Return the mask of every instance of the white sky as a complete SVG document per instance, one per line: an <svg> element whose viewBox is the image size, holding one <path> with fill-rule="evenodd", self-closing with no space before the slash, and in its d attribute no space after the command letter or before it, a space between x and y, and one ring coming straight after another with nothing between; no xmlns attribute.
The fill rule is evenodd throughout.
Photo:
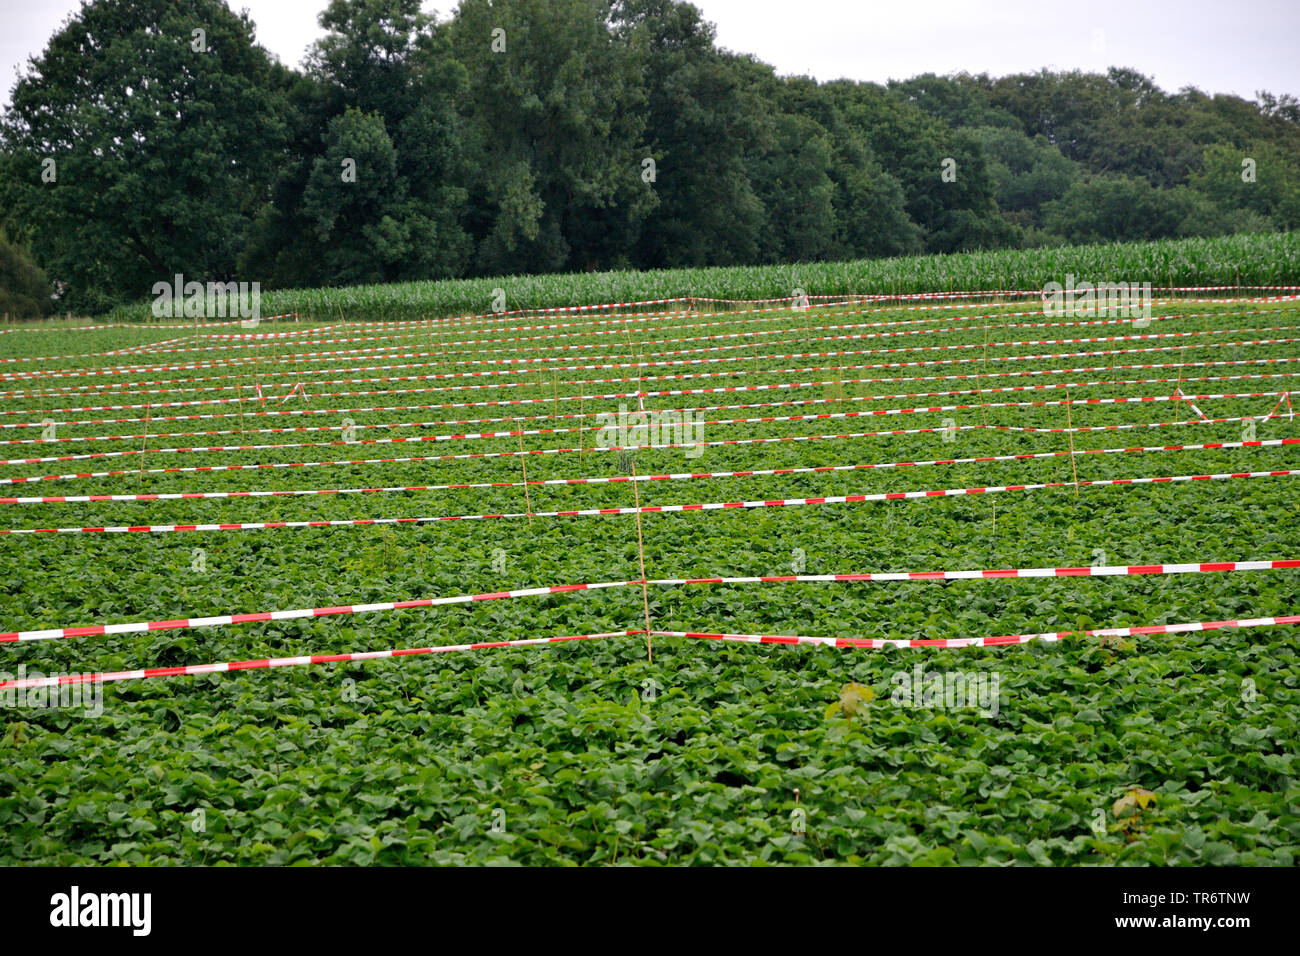
<svg viewBox="0 0 1300 956"><path fill-rule="evenodd" d="M962 70L1000 75L1043 68L1101 70L1111 65L1134 67L1170 92L1191 84L1211 93L1232 92L1251 100L1257 90L1300 95L1300 0L925 0L900 3L892 0L694 0L716 26L719 44L734 51L753 53L783 74L807 74L824 81L843 77L880 82L927 72L945 73ZM81 6L76 0L0 0L0 102L7 103L17 67L41 50L66 17ZM327 0L231 0L230 7L250 10L260 43L290 65L298 65L307 46L321 34L316 19ZM454 8L452 0L424 4L444 17Z"/></svg>

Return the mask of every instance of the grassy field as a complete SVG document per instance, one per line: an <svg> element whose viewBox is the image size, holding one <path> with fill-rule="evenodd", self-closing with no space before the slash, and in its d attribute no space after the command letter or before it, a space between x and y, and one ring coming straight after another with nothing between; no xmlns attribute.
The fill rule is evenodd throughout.
<svg viewBox="0 0 1300 956"><path fill-rule="evenodd" d="M943 308L852 302L805 310L611 314L361 326L262 325L294 337L248 340L208 337L239 329L20 330L1 339L0 365L0 425L57 422L51 441L5 445L4 479L97 474L17 483L0 493L19 496L370 489L339 495L0 504L0 529L19 529L488 515L516 517L333 527L0 536L3 631L359 604L589 582L634 581L649 579L1117 565L1300 558L1300 517L1290 476L1097 486L1072 482L1297 469L1298 427L1284 415L1261 420L1295 386L1296 302L1160 301L1149 325L1044 316L1037 300L947 303ZM78 707L1 709L0 863L452 863L1293 864L1300 841L1295 625L950 649L750 645L680 637L627 637L394 659L128 681L104 686L99 715ZM989 580L648 585L426 608L4 644L4 670L58 674L642 629L647 610L655 630L864 638L949 639L1297 614L1296 569L1247 572ZM1129 259L1110 250L965 257L946 275L897 263L799 268L808 291L1040 286L1044 270L1118 280L1173 275L1174 284L1295 281L1298 237L1294 236L1154 245ZM683 294L734 298L789 293L781 270L727 270L701 274L520 280L509 306ZM305 318L409 318L458 309L484 311L487 283L267 295L263 312L298 308ZM638 403L651 410L699 410L704 448L598 449L600 414ZM541 516L545 512L1029 485L1056 487L900 499L641 514ZM918 673L999 687L984 707L899 696ZM1247 440L1263 445L1168 451L1163 448ZM1219 272L1196 261L1238 247ZM20 426L0 438L36 440L44 429ZM639 481L541 484L577 478L629 478ZM152 352L106 354L178 338ZM220 444L244 450L162 451Z"/></svg>

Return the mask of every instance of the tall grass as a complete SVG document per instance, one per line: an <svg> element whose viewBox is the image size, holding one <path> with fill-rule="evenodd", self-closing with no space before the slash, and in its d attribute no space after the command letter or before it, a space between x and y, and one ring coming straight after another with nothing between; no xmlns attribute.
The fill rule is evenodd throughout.
<svg viewBox="0 0 1300 956"><path fill-rule="evenodd" d="M1086 281L1150 282L1154 285L1267 285L1300 283L1300 232L1162 241L783 265L516 276L349 287L263 291L261 306L262 315L297 312L305 319L404 319L491 311L496 289L504 290L507 309L539 308L670 297L760 298L790 295L796 287L810 294L887 293L990 289L1035 289L1050 281L1063 282L1068 272ZM115 310L110 317L116 321L149 321L149 302Z"/></svg>

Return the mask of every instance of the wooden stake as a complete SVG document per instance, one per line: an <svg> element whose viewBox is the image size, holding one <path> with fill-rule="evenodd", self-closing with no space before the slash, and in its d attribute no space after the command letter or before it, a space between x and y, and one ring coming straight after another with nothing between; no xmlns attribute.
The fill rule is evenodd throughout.
<svg viewBox="0 0 1300 956"><path fill-rule="evenodd" d="M532 517L531 500L526 470L526 456L524 452L522 429L520 429L519 434L520 459L523 477L523 484L526 501L526 510L530 527L532 524Z"/></svg>
<svg viewBox="0 0 1300 956"><path fill-rule="evenodd" d="M151 409L146 409L146 419L143 433L138 481L139 483L143 483L144 463L145 465L144 453L147 446L147 439L149 426L151 415Z"/></svg>
<svg viewBox="0 0 1300 956"><path fill-rule="evenodd" d="M636 512L636 520L639 562L643 595L643 603L648 662L653 663L653 650L648 602L648 587L645 563L643 538L638 485L635 459L631 457L630 462ZM642 374L640 352L638 347L637 352L637 388L638 412L643 414L645 410L642 392ZM647 444L653 444L649 439L650 430L647 429ZM630 343L630 325L628 329Z"/></svg>
<svg viewBox="0 0 1300 956"><path fill-rule="evenodd" d="M992 514L991 551L990 555L991 561L996 562L996 496L990 496L989 499L992 505Z"/></svg>
<svg viewBox="0 0 1300 956"><path fill-rule="evenodd" d="M301 374L301 367L303 359L300 357L295 357L294 365L295 383L295 387L299 392L305 404L306 401L305 389L302 387Z"/></svg>
<svg viewBox="0 0 1300 956"><path fill-rule="evenodd" d="M247 439L244 415L244 403L245 399L242 393L239 397L238 407L240 419L241 438ZM251 381L251 377L246 374L245 378Z"/></svg>
<svg viewBox="0 0 1300 956"><path fill-rule="evenodd" d="M1067 432L1069 437L1070 457L1074 482L1074 490L1077 498L1079 494L1076 457L1072 426L1071 413L1070 394L1067 389L1066 396Z"/></svg>
<svg viewBox="0 0 1300 956"><path fill-rule="evenodd" d="M545 365L543 358L540 343L536 341L533 347L535 360L532 364L530 370L535 370L539 377L538 382L538 387L545 389L540 377L544 374ZM528 363L522 363L527 367Z"/></svg>
<svg viewBox="0 0 1300 956"><path fill-rule="evenodd" d="M982 373L987 371L987 352L989 333L989 329L986 325L980 368ZM981 403L981 411L982 423L987 427L987 410L984 406L985 403Z"/></svg>
<svg viewBox="0 0 1300 956"><path fill-rule="evenodd" d="M635 458L631 462L632 481L636 510L636 522L639 564L643 598L644 621L645 627L648 663L653 663L653 651L650 614L648 604L648 584L645 560L644 547L638 485Z"/></svg>

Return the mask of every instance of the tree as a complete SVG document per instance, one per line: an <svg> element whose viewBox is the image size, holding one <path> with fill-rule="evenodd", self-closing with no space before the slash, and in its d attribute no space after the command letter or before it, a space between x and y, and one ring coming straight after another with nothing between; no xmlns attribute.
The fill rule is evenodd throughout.
<svg viewBox="0 0 1300 956"><path fill-rule="evenodd" d="M44 272L33 262L29 253L20 245L9 240L4 234L0 232L0 313L16 318L39 317L53 312L52 287Z"/></svg>
<svg viewBox="0 0 1300 956"><path fill-rule="evenodd" d="M408 198L397 170L397 155L379 114L364 114L354 108L331 120L325 137L326 151L314 163L304 193L302 211L315 233L331 280L342 283L373 283L393 280L410 253L412 241Z"/></svg>
<svg viewBox="0 0 1300 956"><path fill-rule="evenodd" d="M1073 243L1091 243L1168 238L1184 234L1184 223L1199 212L1195 195L1185 187L1163 191L1142 179L1123 176L1105 176L1077 182L1069 188L1063 197L1046 205L1044 219L1046 228Z"/></svg>
<svg viewBox="0 0 1300 956"><path fill-rule="evenodd" d="M835 141L835 150L829 175L834 184L835 230L836 247L832 254L833 258L861 258L913 254L922 251L922 230L908 217L902 185L880 167L860 131L846 125Z"/></svg>
<svg viewBox="0 0 1300 956"><path fill-rule="evenodd" d="M1300 160L1265 142L1256 142L1241 150L1219 144L1205 149L1202 171L1192 177L1192 187L1222 211L1246 210L1282 229L1300 229Z"/></svg>
<svg viewBox="0 0 1300 956"><path fill-rule="evenodd" d="M830 258L849 258L921 252L923 231L908 215L905 195L899 181L882 167L869 143L869 132L863 125L850 121L845 110L842 86L819 84L810 78L794 77L783 80L766 114L774 118L778 111L815 120L831 152L826 174L833 185Z"/></svg>
<svg viewBox="0 0 1300 956"><path fill-rule="evenodd" d="M992 105L988 93L990 82L987 76L974 77L964 72L942 77L929 72L903 81L891 80L887 86L891 93L902 98L950 127L991 126L1020 130L1022 125L1019 119L1005 108Z"/></svg>
<svg viewBox="0 0 1300 956"><path fill-rule="evenodd" d="M993 184L977 141L921 111L914 103L875 84L836 81L822 86L847 125L858 131L882 169L902 186L907 216L920 228L926 251L956 251L987 241L1002 245L1012 242L1011 233L998 217L993 197ZM986 220L991 229L972 230L973 224ZM966 210L970 215L957 215L958 210Z"/></svg>
<svg viewBox="0 0 1300 956"><path fill-rule="evenodd" d="M0 130L5 155L4 204L49 274L67 286L66 301L73 309L102 309L116 302L149 297L153 284L180 273L199 281L231 279L249 222L267 196L283 128L283 101L276 95L271 60L253 41L253 23L216 0L95 0L73 15L17 82Z"/></svg>
<svg viewBox="0 0 1300 956"><path fill-rule="evenodd" d="M755 160L753 178L767 217L767 226L760 241L759 252L761 261L774 262L813 261L830 258L834 250L835 231L834 186L829 174L832 164L832 146L824 129L814 120L806 116L785 113L774 117L771 147Z"/></svg>
<svg viewBox="0 0 1300 956"><path fill-rule="evenodd" d="M1286 94L1275 96L1267 91L1257 91L1256 98L1260 112L1266 116L1281 118L1292 124L1300 126L1300 101L1294 95Z"/></svg>
<svg viewBox="0 0 1300 956"><path fill-rule="evenodd" d="M91 311L151 296L153 285L179 272L199 281L246 279L284 287L622 267L681 267L827 259L1300 227L1300 109L1294 96L1259 93L1254 101L1185 88L1171 95L1138 71L926 75L880 84L781 76L753 56L722 50L699 8L676 0L463 0L445 23L422 11L422 0L324 0L323 31L302 72L284 68L254 44L252 23L217 0L89 0L29 65L0 124L0 223L14 244L0 253L19 286L44 289L23 256L45 270L68 307ZM1244 158L1253 159L1254 182L1242 179Z"/></svg>
<svg viewBox="0 0 1300 956"><path fill-rule="evenodd" d="M1022 215L1026 224L1041 224L1039 212L1045 203L1060 198L1079 177L1077 165L1067 159L1041 135L1033 138L1010 128L985 126L967 130L979 142L988 160L989 172L996 185L995 196L999 208L1006 212Z"/></svg>
<svg viewBox="0 0 1300 956"><path fill-rule="evenodd" d="M471 243L461 224L466 214L468 169L461 144L457 108L466 86L464 71L450 55L447 32L421 11L419 0L333 0L318 19L329 32L314 47L309 57L307 80L292 92L296 109L293 156L282 168L273 201L260 215L250 258L282 284L332 284L370 277L367 281L444 278L461 274L466 267ZM392 153L392 176L383 180L382 203L356 204L357 195L373 195L380 184L363 180L373 173L387 178L387 158L377 167L357 166L357 183L345 183L339 174L341 160L358 158L339 151L341 136L379 147L375 119ZM340 254L334 229L318 229L321 209L347 208L350 233ZM351 111L369 118L338 122ZM321 165L326 153L333 164L332 174ZM313 190L309 212L307 190Z"/></svg>
<svg viewBox="0 0 1300 956"><path fill-rule="evenodd" d="M651 157L644 138L645 94L640 82L641 64L610 28L608 5L598 0L463 0L450 27L453 51L469 75L468 150L475 171L470 228L477 242L476 268L490 273L545 272L567 267L585 269L629 264L641 222L658 200L642 176L643 160Z"/></svg>
<svg viewBox="0 0 1300 956"><path fill-rule="evenodd" d="M714 48L714 30L694 6L667 0L620 0L613 4L613 28L640 65L646 112L645 139L648 157L655 161L655 180L652 187L658 202L642 224L635 252L638 264L655 267L734 264L757 261L764 212L747 175L746 162L759 147L763 114L761 95L745 82L744 66Z"/></svg>

